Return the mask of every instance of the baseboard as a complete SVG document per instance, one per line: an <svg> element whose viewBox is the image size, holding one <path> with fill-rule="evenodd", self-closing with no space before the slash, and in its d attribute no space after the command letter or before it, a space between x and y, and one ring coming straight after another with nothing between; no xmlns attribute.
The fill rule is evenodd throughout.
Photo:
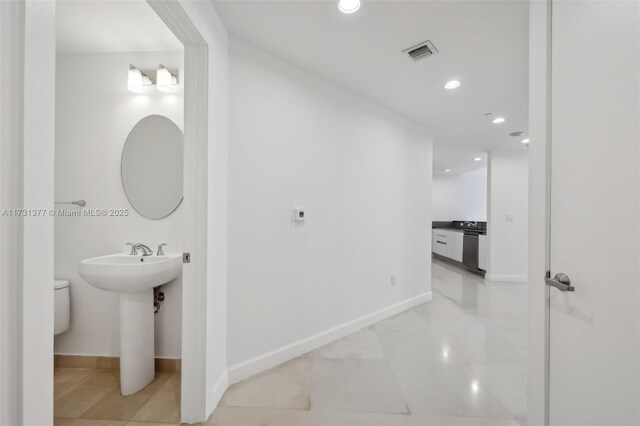
<svg viewBox="0 0 640 426"><path fill-rule="evenodd" d="M239 363L228 368L228 380L231 385L247 378L283 363L339 339L347 336L359 330L418 305L432 300L432 292L430 291L417 296L395 304L309 337L292 343Z"/></svg>
<svg viewBox="0 0 640 426"><path fill-rule="evenodd" d="M487 281L496 282L528 282L528 276L524 275L517 275L495 274L488 274L484 276Z"/></svg>
<svg viewBox="0 0 640 426"><path fill-rule="evenodd" d="M54 354L54 367L71 368L106 369L120 369L119 357L83 355ZM155 371L174 372L181 372L181 359L159 358L155 358Z"/></svg>
<svg viewBox="0 0 640 426"><path fill-rule="evenodd" d="M211 415L218 404L229 385L228 374L226 369L221 375L217 382L214 385L210 393L210 398L207 402L207 416Z"/></svg>

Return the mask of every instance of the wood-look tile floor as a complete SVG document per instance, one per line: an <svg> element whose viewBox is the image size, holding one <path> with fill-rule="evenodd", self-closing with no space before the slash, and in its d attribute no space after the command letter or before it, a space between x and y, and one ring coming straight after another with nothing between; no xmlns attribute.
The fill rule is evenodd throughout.
<svg viewBox="0 0 640 426"><path fill-rule="evenodd" d="M159 426L180 424L180 373L173 373L157 371L154 381L144 389L132 395L124 396L120 395L119 378L119 370L76 368L54 368L54 426Z"/></svg>

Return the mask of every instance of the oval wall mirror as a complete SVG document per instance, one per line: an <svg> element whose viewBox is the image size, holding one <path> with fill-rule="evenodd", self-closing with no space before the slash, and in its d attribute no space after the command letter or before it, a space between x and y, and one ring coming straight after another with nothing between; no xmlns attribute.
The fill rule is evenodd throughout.
<svg viewBox="0 0 640 426"><path fill-rule="evenodd" d="M125 193L131 205L138 213L147 218L157 220L168 216L176 210L183 198L183 134L176 124L166 117L158 115L150 115L140 120L134 127L128 136L123 150L121 162L121 177Z"/></svg>

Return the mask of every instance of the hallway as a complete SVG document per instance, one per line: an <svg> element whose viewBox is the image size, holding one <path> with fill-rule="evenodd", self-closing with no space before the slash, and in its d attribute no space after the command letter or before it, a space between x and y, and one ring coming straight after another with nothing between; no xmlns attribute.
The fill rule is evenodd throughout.
<svg viewBox="0 0 640 426"><path fill-rule="evenodd" d="M479 277L435 260L432 271L434 297L432 302L417 307L230 387L207 424L226 425L516 425L526 417L527 285L522 283L488 283Z"/></svg>

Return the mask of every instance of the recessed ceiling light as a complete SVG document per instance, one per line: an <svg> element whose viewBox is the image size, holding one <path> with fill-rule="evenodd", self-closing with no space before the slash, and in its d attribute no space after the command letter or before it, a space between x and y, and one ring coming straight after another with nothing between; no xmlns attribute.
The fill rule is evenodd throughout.
<svg viewBox="0 0 640 426"><path fill-rule="evenodd" d="M339 3L339 10L344 13L346 14L350 14L355 12L360 8L361 4L360 0L340 0Z"/></svg>
<svg viewBox="0 0 640 426"><path fill-rule="evenodd" d="M451 172L451 169L445 169L446 174L447 173Z"/></svg>
<svg viewBox="0 0 640 426"><path fill-rule="evenodd" d="M531 141L530 140L529 138L524 138L526 139L522 139L521 142L523 144L527 144Z"/></svg>
<svg viewBox="0 0 640 426"><path fill-rule="evenodd" d="M493 125L494 124L500 124L505 122L507 120L503 117L497 117L492 120Z"/></svg>
<svg viewBox="0 0 640 426"><path fill-rule="evenodd" d="M478 162L482 160L481 157L478 157L474 158L474 161Z"/></svg>
<svg viewBox="0 0 640 426"><path fill-rule="evenodd" d="M445 89L449 89L449 90L458 88L461 84L461 82L457 80L454 80L447 82L444 86Z"/></svg>

